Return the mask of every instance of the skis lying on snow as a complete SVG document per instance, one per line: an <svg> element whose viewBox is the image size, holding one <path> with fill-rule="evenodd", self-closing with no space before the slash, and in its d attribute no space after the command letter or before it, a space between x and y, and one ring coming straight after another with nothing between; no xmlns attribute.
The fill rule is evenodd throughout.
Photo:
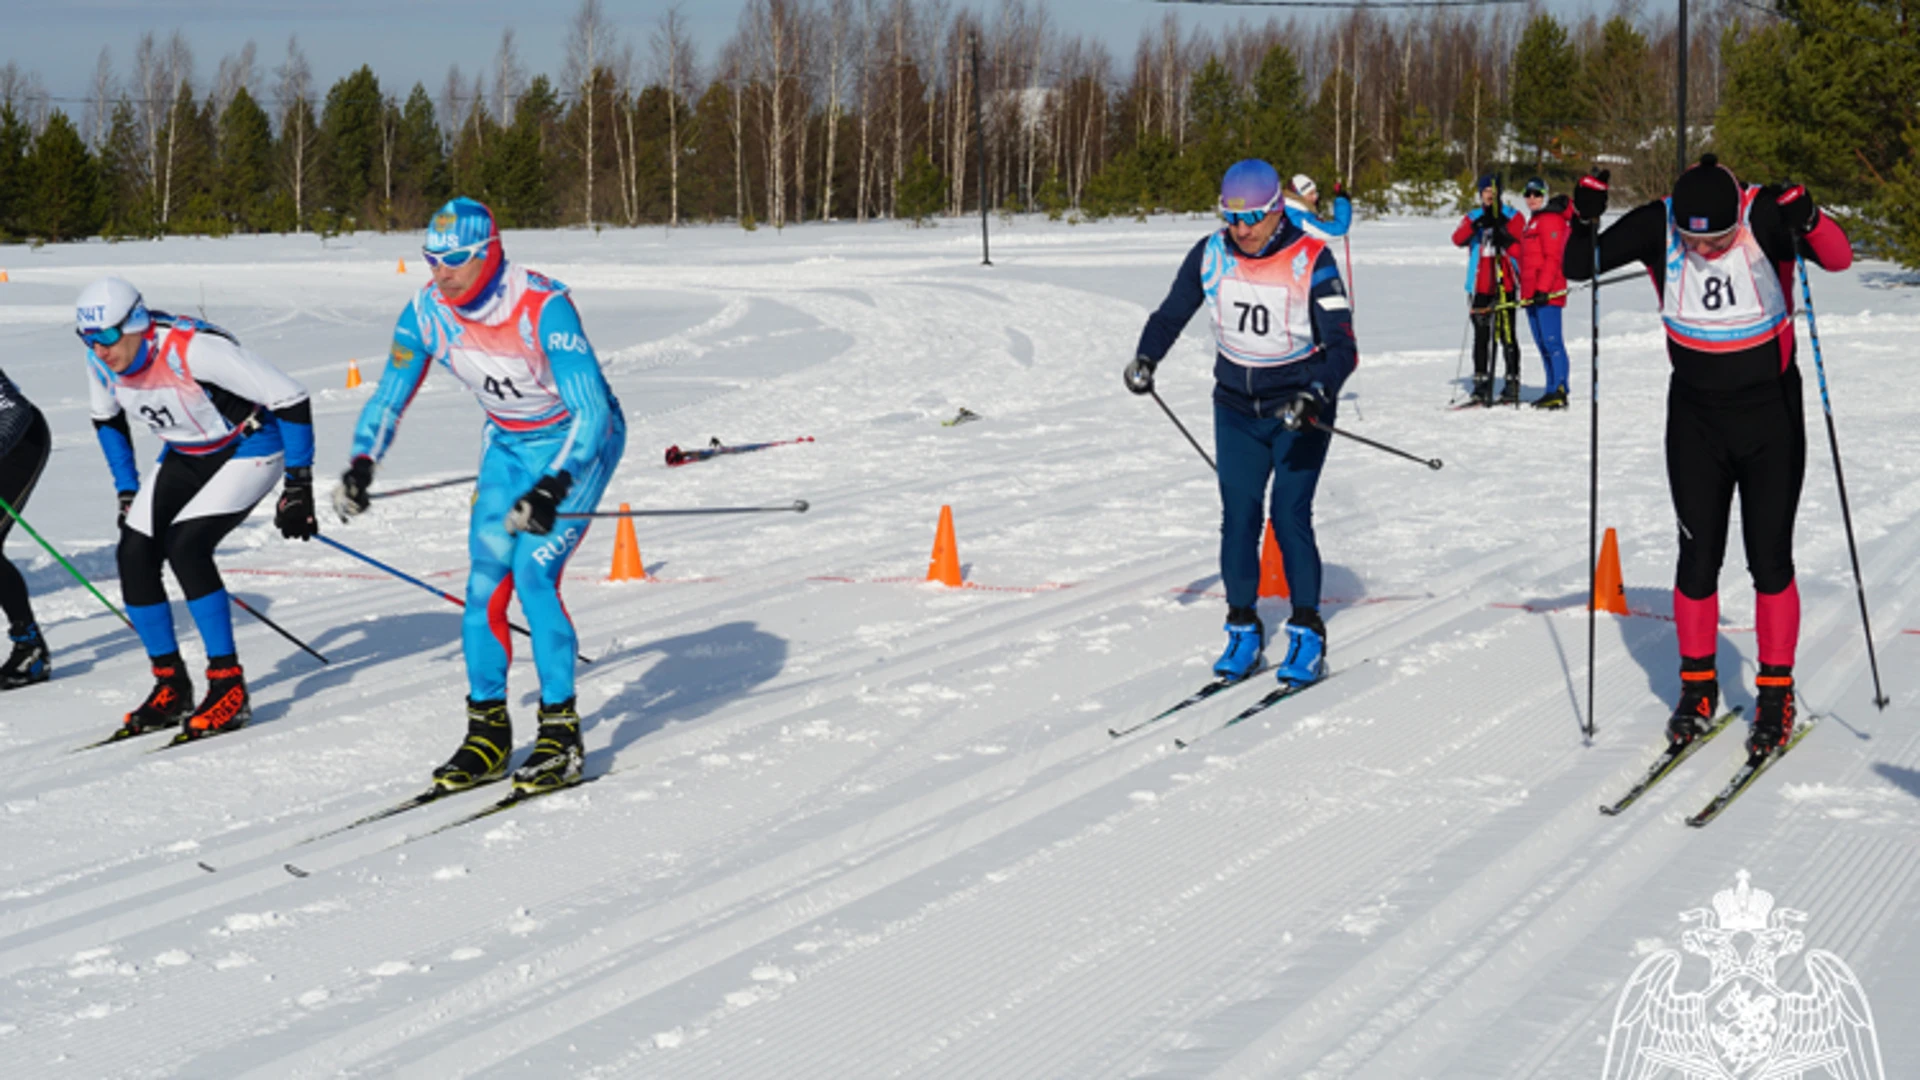
<svg viewBox="0 0 1920 1080"><path fill-rule="evenodd" d="M1785 744L1766 753L1757 755L1750 754L1724 788L1699 812L1687 819L1687 825L1698 827L1707 825L1750 787L1755 780L1796 746L1818 722L1818 717L1808 716L1804 722L1798 725Z"/></svg>
<svg viewBox="0 0 1920 1080"><path fill-rule="evenodd" d="M1742 711L1741 707L1735 707L1713 718L1706 730L1684 745L1676 746L1670 742L1662 754L1621 798L1614 802L1600 807L1600 812L1607 815L1617 815L1669 775L1690 756L1712 739L1739 717Z"/></svg>
<svg viewBox="0 0 1920 1080"><path fill-rule="evenodd" d="M1208 683L1175 704L1148 718L1123 727L1109 727L1110 736L1118 738L1135 732L1200 703L1228 688L1245 682L1269 670L1266 665L1239 679L1221 677Z"/></svg>
<svg viewBox="0 0 1920 1080"><path fill-rule="evenodd" d="M1306 690L1324 683L1333 677L1338 672L1330 672L1312 683L1281 685L1218 726L1186 738L1175 738L1174 745L1180 749L1186 749L1208 734L1226 730Z"/></svg>
<svg viewBox="0 0 1920 1080"><path fill-rule="evenodd" d="M684 450L676 446L671 446L666 450L665 459L667 466L678 466L708 460L718 456L746 453L773 447L815 442L814 438L810 436L791 439L734 446L723 445L717 437L711 439L708 448Z"/></svg>
<svg viewBox="0 0 1920 1080"><path fill-rule="evenodd" d="M516 789L506 796L483 808L440 825L424 833L406 838L408 843L460 827L537 799L592 783L607 774L601 773L591 776L584 776L557 786L532 790Z"/></svg>

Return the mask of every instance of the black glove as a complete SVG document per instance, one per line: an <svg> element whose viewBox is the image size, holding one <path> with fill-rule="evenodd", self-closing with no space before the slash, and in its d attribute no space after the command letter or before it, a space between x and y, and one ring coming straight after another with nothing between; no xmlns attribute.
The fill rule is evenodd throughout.
<svg viewBox="0 0 1920 1080"><path fill-rule="evenodd" d="M1548 293L1543 290L1536 290L1532 295L1529 302L1532 306L1541 307L1549 306L1550 300Z"/></svg>
<svg viewBox="0 0 1920 1080"><path fill-rule="evenodd" d="M1125 385L1131 392L1137 395L1148 394L1154 390L1154 376L1158 361L1144 355L1140 355L1130 362L1123 374Z"/></svg>
<svg viewBox="0 0 1920 1080"><path fill-rule="evenodd" d="M565 498L571 487L572 479L569 473L563 470L557 474L543 477L524 495L518 500L506 517L505 526L508 533L526 532L539 537L551 533L556 521L558 504Z"/></svg>
<svg viewBox="0 0 1920 1080"><path fill-rule="evenodd" d="M1291 431L1297 431L1309 427L1321 414L1327 402L1321 383L1316 383L1306 389L1298 392L1285 407L1281 417L1284 426Z"/></svg>
<svg viewBox="0 0 1920 1080"><path fill-rule="evenodd" d="M137 491L118 491L117 495L118 509L118 525L124 528L129 510L138 495Z"/></svg>
<svg viewBox="0 0 1920 1080"><path fill-rule="evenodd" d="M1776 199L1780 220L1798 236L1804 236L1812 230L1819 220L1819 212L1810 195L1802 185L1795 183L1788 186Z"/></svg>
<svg viewBox="0 0 1920 1080"><path fill-rule="evenodd" d="M341 481L333 493L332 502L343 523L368 509L370 505L369 491L373 477L374 463L370 457L362 455L354 458L348 470L342 474Z"/></svg>
<svg viewBox="0 0 1920 1080"><path fill-rule="evenodd" d="M286 539L307 540L318 534L312 479L311 467L293 467L286 471L281 495L276 506L275 523Z"/></svg>
<svg viewBox="0 0 1920 1080"><path fill-rule="evenodd" d="M1574 204L1577 215L1583 220L1596 223L1607 209L1609 188L1610 170L1601 168L1580 179L1574 193Z"/></svg>

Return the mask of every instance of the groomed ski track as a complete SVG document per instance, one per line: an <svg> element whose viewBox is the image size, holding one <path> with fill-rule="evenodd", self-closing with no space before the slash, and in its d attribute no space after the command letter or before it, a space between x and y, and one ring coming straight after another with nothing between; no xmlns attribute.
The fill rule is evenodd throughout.
<svg viewBox="0 0 1920 1080"><path fill-rule="evenodd" d="M1881 267L1814 282L1891 709L1875 713L1807 349L1810 453L1800 532L1803 706L1830 720L1709 829L1682 826L1734 769L1744 729L1736 726L1618 819L1596 813L1652 758L1676 681L1670 624L1654 617L1600 619L1598 738L1585 743L1585 294L1568 307L1577 407L1565 414L1445 412L1464 304L1444 221L1365 222L1354 240L1362 360L1341 423L1448 461L1438 475L1350 444L1336 446L1318 501L1336 679L1229 731L1209 731L1268 688L1264 679L1121 740L1105 729L1168 705L1204 681L1220 636L1213 477L1156 410L1119 387L1140 323L1204 221L1012 226L987 270L963 227L509 235L509 251L572 285L633 429L608 502L668 506L810 500L808 515L641 523L652 583L603 583L613 529L595 529L570 570L567 601L592 664L579 670L591 785L419 842L403 843L484 803L478 792L313 843L297 842L413 793L460 734L459 612L339 554L282 542L260 512L222 550L230 588L335 660L327 669L238 615L257 723L235 734L152 755L164 736L71 754L110 728L147 682L139 644L50 562L12 541L55 649L56 681L0 697L0 1052L46 1076L1110 1077L1513 1077L1598 1075L1618 991L1643 954L1745 868L1784 904L1811 912L1807 940L1852 962L1874 1004L1889 1068L1920 1054L1920 947L1907 916L1920 881L1920 731L1910 674L1920 654L1920 460L1907 417L1920 380L1903 358L1920 310ZM112 583L111 498L91 432L65 305L112 253L157 306L195 304L315 388L323 472L335 472L363 392L337 389L348 354L377 371L393 313L423 278L392 273L411 237L91 245L19 255L0 310L8 371L50 415L58 449L28 517L91 575ZM1602 524L1620 528L1632 607L1664 613L1672 530L1658 443L1665 361L1648 289L1629 284L1605 296ZM464 573L464 490L394 498L331 536L458 593ZM469 471L479 420L470 398L434 372L380 478L389 485ZM1737 545L1728 558L1720 665L1733 702L1751 701L1751 599ZM1164 396L1205 442L1210 362L1199 324L1161 369ZM664 445L807 429L818 443L679 471L657 463ZM968 590L920 585L940 504L954 506ZM517 642L513 706L523 746L532 734L532 672ZM937 424L963 403L991 418L956 430Z"/></svg>

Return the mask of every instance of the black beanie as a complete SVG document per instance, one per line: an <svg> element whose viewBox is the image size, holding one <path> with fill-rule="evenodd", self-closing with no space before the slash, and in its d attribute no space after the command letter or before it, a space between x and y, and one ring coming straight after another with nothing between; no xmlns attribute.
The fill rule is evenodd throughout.
<svg viewBox="0 0 1920 1080"><path fill-rule="evenodd" d="M1685 171L1675 182L1671 198L1671 208L1675 227L1682 233L1715 235L1732 228L1739 222L1742 191L1740 183L1731 171L1719 163L1715 154L1705 154L1699 164Z"/></svg>

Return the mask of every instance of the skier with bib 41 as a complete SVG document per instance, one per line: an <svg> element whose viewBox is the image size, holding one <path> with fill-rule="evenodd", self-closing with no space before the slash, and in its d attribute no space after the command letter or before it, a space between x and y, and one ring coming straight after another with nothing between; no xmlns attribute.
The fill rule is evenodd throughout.
<svg viewBox="0 0 1920 1080"><path fill-rule="evenodd" d="M1326 630L1319 611L1322 565L1312 525L1312 502L1332 436L1312 423L1333 424L1340 388L1357 363L1350 304L1332 252L1325 241L1295 226L1283 211L1279 174L1265 161L1244 160L1231 167L1223 178L1219 209L1226 226L1198 242L1187 255L1163 303L1146 321L1134 359L1123 374L1128 389L1139 395L1153 391L1155 370L1201 305L1209 308L1217 347L1213 396L1218 480L1222 504L1221 573L1227 593L1227 647L1213 669L1220 678L1238 680L1252 675L1264 662L1266 630L1256 609L1263 524L1269 513L1287 571L1293 608L1276 676L1281 683L1301 687L1326 674Z"/></svg>
<svg viewBox="0 0 1920 1080"><path fill-rule="evenodd" d="M250 700L233 638L231 602L214 561L215 548L285 476L274 520L285 538L306 540L317 533L311 475L314 445L309 398L303 387L213 324L148 309L138 291L127 281L111 276L86 287L76 302L76 333L86 345L92 419L118 492L120 519L118 565L126 611L150 657L156 684L143 703L126 716L116 738L184 724L181 740L238 729L251 718ZM207 654L207 692L198 708L179 650L162 565L171 565ZM166 447L144 485L132 451L128 413L139 416Z"/></svg>
<svg viewBox="0 0 1920 1080"><path fill-rule="evenodd" d="M1739 493L1746 556L1755 591L1759 673L1749 752L1768 753L1791 738L1795 716L1793 670L1801 614L1793 558L1793 534L1807 451L1801 380L1796 358L1791 281L1797 258L1803 256L1827 271L1845 271L1853 257L1847 237L1800 185L1746 186L1710 153L1676 179L1671 196L1635 208L1598 235L1599 273L1636 261L1648 269L1660 303L1671 366L1665 435L1668 481L1679 525L1679 555L1673 601L1680 656L1681 693L1667 732L1672 743L1685 744L1704 732L1717 707L1718 579L1728 538L1732 500ZM1607 172L1602 170L1580 180L1574 199L1578 216L1564 254L1564 270L1572 281L1594 276L1594 237L1608 201Z"/></svg>
<svg viewBox="0 0 1920 1080"><path fill-rule="evenodd" d="M398 318L387 366L355 429L350 463L332 500L343 521L368 510L375 464L385 455L430 363L444 365L473 392L487 415L468 539L470 562L463 627L463 648L469 685L467 738L433 776L436 791L454 791L502 778L513 743L506 697L510 644L506 607L516 595L529 624L540 691L536 747L513 776L516 791L534 793L572 784L581 777L583 754L574 685L577 635L559 596L559 577L587 531L584 520L560 517L595 509L625 448L626 425L565 285L505 259L500 235L489 210L477 200L454 198L432 217L423 250L434 279L411 299Z"/></svg>

